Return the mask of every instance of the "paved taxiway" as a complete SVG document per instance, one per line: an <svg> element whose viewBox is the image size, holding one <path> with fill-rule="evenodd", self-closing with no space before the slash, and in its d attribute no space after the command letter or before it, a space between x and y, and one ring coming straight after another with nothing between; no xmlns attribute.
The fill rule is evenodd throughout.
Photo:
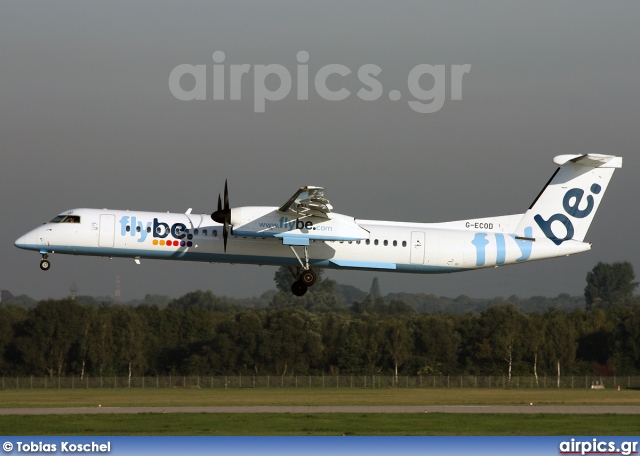
<svg viewBox="0 0 640 456"><path fill-rule="evenodd" d="M525 406L520 406L201 406L169 407L78 407L56 408L0 408L0 415L47 415L98 414L130 414L153 413L297 413L301 414L322 413L461 413L486 414L640 414L640 406Z"/></svg>

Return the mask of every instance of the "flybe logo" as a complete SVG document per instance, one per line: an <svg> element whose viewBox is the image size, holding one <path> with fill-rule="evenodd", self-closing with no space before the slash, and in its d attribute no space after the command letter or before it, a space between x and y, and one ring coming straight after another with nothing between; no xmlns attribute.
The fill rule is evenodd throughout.
<svg viewBox="0 0 640 456"><path fill-rule="evenodd" d="M170 226L167 223L161 222L155 217L152 222L145 222L138 220L136 216L123 216L119 221L121 228L121 236L125 236L138 237L137 241L141 243L145 241L150 233L154 239L152 244L184 246L191 247L193 235L187 232L187 226L182 223L176 223ZM171 240L164 240L170 235L178 241ZM185 242L185 238L189 240Z"/></svg>
<svg viewBox="0 0 640 456"><path fill-rule="evenodd" d="M303 221L299 219L291 220L287 217L282 217L276 222L260 222L259 225L260 228L271 228L284 229L288 231L296 229L303 230L332 231L332 226L315 225L310 221Z"/></svg>
<svg viewBox="0 0 640 456"><path fill-rule="evenodd" d="M580 210L580 204L582 203L585 193L583 189L577 188L573 188L566 192L563 199L563 208L566 213L558 213L553 215L546 220L540 215L535 215L534 219L547 238L557 245L561 244L565 241L573 238L575 231L574 226L570 219L567 215L579 219L585 218L591 214L595 205L594 197L590 194L586 196L586 207ZM560 222L566 228L566 233L564 237L560 238L555 234L552 225L555 222ZM599 184L595 183L590 186L590 192L595 195L599 194L602 189Z"/></svg>
<svg viewBox="0 0 640 456"><path fill-rule="evenodd" d="M488 260L487 255L487 247L490 242L486 237L491 236L494 238L496 255L495 264L500 265L505 264L508 253L512 251L514 247L508 246L505 239L512 238L519 249L521 255L514 261L519 262L527 261L530 257L532 252L532 243L528 240L519 238L513 234L506 236L501 233L491 233L477 232L471 243L476 247L476 267L484 266ZM532 227L529 226L524 229L525 238L532 238Z"/></svg>

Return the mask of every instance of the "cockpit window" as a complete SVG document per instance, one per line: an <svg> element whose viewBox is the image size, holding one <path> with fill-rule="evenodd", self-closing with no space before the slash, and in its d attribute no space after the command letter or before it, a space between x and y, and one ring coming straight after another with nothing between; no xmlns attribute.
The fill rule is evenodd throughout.
<svg viewBox="0 0 640 456"><path fill-rule="evenodd" d="M72 215L59 215L50 221L50 223L80 223L80 216Z"/></svg>

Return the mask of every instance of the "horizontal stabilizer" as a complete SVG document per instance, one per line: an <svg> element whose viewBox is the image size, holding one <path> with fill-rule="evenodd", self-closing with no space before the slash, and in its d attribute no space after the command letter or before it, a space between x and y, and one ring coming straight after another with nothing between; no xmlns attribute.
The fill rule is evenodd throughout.
<svg viewBox="0 0 640 456"><path fill-rule="evenodd" d="M555 157L554 161L557 165L562 166L569 164L573 164L583 166L597 168L622 168L622 157L618 157L609 155L593 154L578 155L576 154L570 154L568 155L560 155Z"/></svg>

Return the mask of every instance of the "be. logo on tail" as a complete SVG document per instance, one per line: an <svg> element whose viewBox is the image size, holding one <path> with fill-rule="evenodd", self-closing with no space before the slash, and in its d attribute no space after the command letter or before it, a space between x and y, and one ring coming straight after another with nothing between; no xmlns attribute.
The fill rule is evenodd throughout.
<svg viewBox="0 0 640 456"><path fill-rule="evenodd" d="M549 239L557 245L561 244L565 241L573 238L575 232L573 224L567 215L560 213L552 215L547 221L541 215L535 215L534 219L545 235ZM580 210L580 205L584 196L584 190L579 188L572 188L565 193L563 200L563 210L570 216L578 219L582 219L588 216L594 210L595 201L593 195L587 195L586 199L587 203L586 208ZM559 238L554 232L552 226L553 222L560 222L566 228L566 233L563 238ZM595 183L590 186L590 192L596 195L600 193L602 189L599 184Z"/></svg>

